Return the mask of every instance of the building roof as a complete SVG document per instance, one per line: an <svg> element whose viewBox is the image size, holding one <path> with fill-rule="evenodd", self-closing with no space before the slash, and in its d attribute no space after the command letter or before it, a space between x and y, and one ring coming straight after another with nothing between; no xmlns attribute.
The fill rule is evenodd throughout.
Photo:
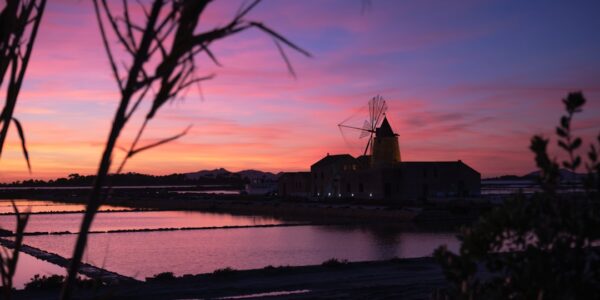
<svg viewBox="0 0 600 300"><path fill-rule="evenodd" d="M395 137L396 135L393 131L386 117L385 116L380 127L378 128L376 128L376 137Z"/></svg>
<svg viewBox="0 0 600 300"><path fill-rule="evenodd" d="M330 155L329 154L323 158L312 165L312 167L317 166L334 164L346 162L354 162L355 158L348 154Z"/></svg>
<svg viewBox="0 0 600 300"><path fill-rule="evenodd" d="M479 174L479 172L470 166L465 163L461 160L456 160L458 161L405 161L397 163L400 165L413 166L421 166L425 165L432 166L437 166L452 165L463 166Z"/></svg>
<svg viewBox="0 0 600 300"><path fill-rule="evenodd" d="M282 172L280 176L279 175L279 179L289 177L310 177L310 174L312 174L308 171L302 171L298 172Z"/></svg>

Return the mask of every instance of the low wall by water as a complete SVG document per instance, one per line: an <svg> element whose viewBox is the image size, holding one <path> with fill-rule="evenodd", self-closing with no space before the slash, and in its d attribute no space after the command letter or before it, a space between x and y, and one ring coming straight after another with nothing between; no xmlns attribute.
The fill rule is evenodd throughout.
<svg viewBox="0 0 600 300"><path fill-rule="evenodd" d="M111 285L116 284L132 282L137 282L137 280L131 277L121 275L86 263L82 263L78 273ZM22 244L20 250L21 251L39 259L46 261L65 268L69 268L70 260L57 254L45 251L41 249ZM7 248L14 249L15 243L9 239L0 238L0 245L1 245Z"/></svg>

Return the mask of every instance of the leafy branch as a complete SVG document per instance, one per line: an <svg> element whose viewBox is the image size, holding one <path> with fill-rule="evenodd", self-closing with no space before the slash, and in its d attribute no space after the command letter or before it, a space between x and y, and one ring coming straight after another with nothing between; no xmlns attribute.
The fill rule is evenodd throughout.
<svg viewBox="0 0 600 300"><path fill-rule="evenodd" d="M516 194L507 199L503 204L481 217L473 226L462 229L458 237L461 242L460 252L455 254L440 246L433 254L439 261L450 284L449 288L436 294L437 299L565 299L600 298L600 251L594 244L600 237L600 187L598 155L595 144L591 143L586 166L588 174L585 193L573 190L567 194L557 193L559 164L547 153L549 140L540 136L533 136L530 147L535 155L535 161L540 171L540 181L543 191L530 196ZM582 144L581 138L573 136L572 122L575 115L581 111L586 101L581 91L568 94L563 101L566 112L555 131L559 138L558 144L569 156L561 164L573 172L583 163L576 151ZM596 141L600 143L600 135Z"/></svg>
<svg viewBox="0 0 600 300"><path fill-rule="evenodd" d="M574 92L569 94L566 98L562 100L565 106L567 114L561 117L560 121L560 125L556 127L556 134L559 136L558 145L568 153L569 157L568 161L563 161L563 166L574 173L581 163L581 157L574 152L581 146L582 142L581 138L572 136L571 124L574 114L581 112L582 108L586 101L581 92Z"/></svg>

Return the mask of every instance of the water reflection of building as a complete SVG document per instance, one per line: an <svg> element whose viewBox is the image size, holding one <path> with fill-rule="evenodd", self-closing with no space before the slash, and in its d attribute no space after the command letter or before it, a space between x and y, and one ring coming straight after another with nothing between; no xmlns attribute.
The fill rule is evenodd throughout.
<svg viewBox="0 0 600 300"><path fill-rule="evenodd" d="M394 133L387 119L384 118L381 126L376 129L370 155L363 155L356 158L348 154L328 155L312 165L310 172L304 172L284 173L279 179L279 194L283 196L326 198L330 197L387 200L392 201L415 200L478 196L480 192L480 174L460 160L456 161L422 162L405 162L401 161L398 139L398 135Z"/></svg>

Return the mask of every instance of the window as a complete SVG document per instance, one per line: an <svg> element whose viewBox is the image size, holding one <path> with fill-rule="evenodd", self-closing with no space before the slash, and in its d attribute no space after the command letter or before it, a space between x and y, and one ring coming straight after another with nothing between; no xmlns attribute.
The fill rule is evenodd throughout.
<svg viewBox="0 0 600 300"><path fill-rule="evenodd" d="M364 192L364 188L362 183L360 183L359 186L359 191L360 193Z"/></svg>

